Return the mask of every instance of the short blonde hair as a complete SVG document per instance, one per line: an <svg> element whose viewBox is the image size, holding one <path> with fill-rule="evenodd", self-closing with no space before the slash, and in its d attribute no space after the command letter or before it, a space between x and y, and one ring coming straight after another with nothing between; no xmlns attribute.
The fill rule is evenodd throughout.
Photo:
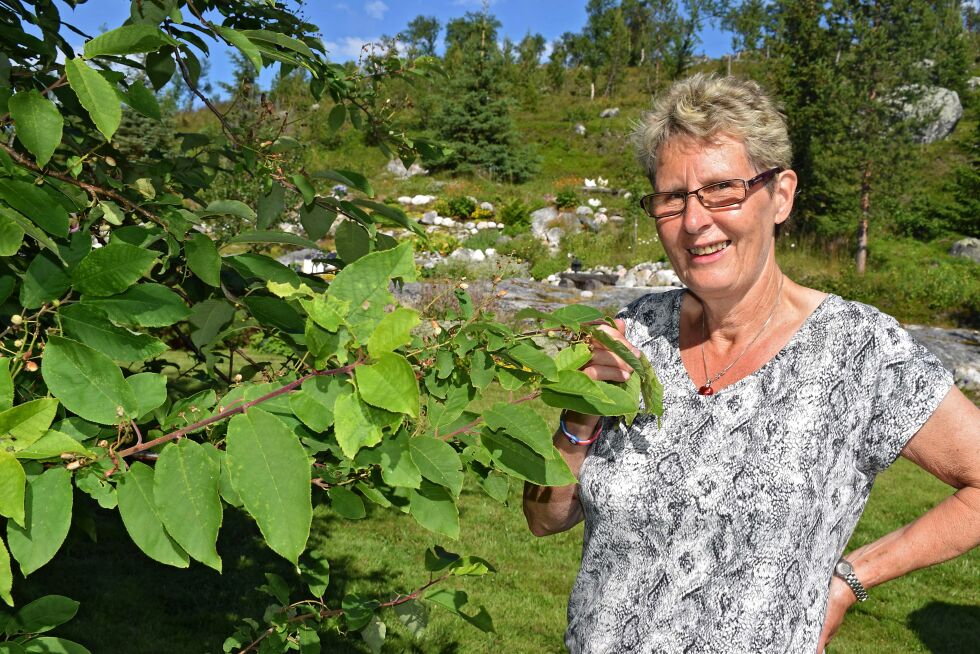
<svg viewBox="0 0 980 654"><path fill-rule="evenodd" d="M777 105L755 81L699 73L675 83L656 99L652 110L645 113L635 127L633 139L640 163L651 182L655 180L658 156L663 146L675 136L688 136L701 141L708 141L720 135L735 137L744 143L749 161L757 173L775 167L790 168L792 163L792 149L784 116Z"/></svg>

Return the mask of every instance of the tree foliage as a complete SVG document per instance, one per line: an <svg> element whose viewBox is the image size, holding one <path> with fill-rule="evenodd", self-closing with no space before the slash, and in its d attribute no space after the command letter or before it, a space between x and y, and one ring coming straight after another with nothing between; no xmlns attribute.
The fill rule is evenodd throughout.
<svg viewBox="0 0 980 654"><path fill-rule="evenodd" d="M86 41L80 55L64 36L74 29L51 0L10 1L0 36L0 124L9 138L0 151L0 358L0 596L15 612L2 614L6 651L88 651L84 646L44 634L73 617L78 603L57 595L24 602L19 581L58 557L85 494L106 511L118 511L135 548L164 565L224 568L217 542L225 511L241 511L254 521L266 547L294 565L291 578L266 574L270 606L260 620L246 620L225 643L225 651L319 651L319 632L332 631L363 639L377 652L390 610L422 620L419 604L439 606L482 630L493 630L492 618L452 585L455 578L493 573L489 562L436 548L423 554L417 589L393 589L391 599L346 595L338 607L320 601L329 582L329 563L306 552L315 505L343 520L366 517L365 501L380 510L403 513L444 538L457 539L462 528L456 502L465 484L481 487L492 500L506 501L511 478L552 486L575 480L551 443L551 429L520 403L538 396L551 405L631 419L642 406L659 413L661 394L648 364L617 348L642 373L623 386L594 382L577 370L589 356L582 335L603 338L601 313L581 306L520 316L541 326L524 334L497 322L461 288L454 289L458 308L427 323L412 308L399 306L389 287L416 277L412 243L423 231L402 212L376 200L369 180L351 170L301 170L289 156L299 143L236 121L201 90L201 61L209 52L233 47L243 74L277 65L281 78L301 69L312 100L332 103L328 121L335 129L347 122L374 135L378 146L409 161L435 147L394 130L377 85L382 78L426 79L435 69L430 59L403 62L388 51L356 71L328 61L316 29L280 5L223 0L147 0L133 4L126 22ZM214 132L177 132L173 146L156 143L140 148L119 139L127 107L154 122L164 119L156 92L179 78L218 122ZM312 248L336 222L336 271L325 277L297 273L265 254L267 246ZM221 169L254 179L255 198L207 197ZM523 397L474 413L471 401L493 382ZM284 356L267 360L245 347L250 333L279 341ZM302 235L274 230L287 205L299 210ZM227 234L212 226L230 216L245 228ZM321 191L336 182L352 189L344 200ZM567 348L550 356L544 341L556 340ZM193 377L196 391L182 392L181 378Z"/></svg>

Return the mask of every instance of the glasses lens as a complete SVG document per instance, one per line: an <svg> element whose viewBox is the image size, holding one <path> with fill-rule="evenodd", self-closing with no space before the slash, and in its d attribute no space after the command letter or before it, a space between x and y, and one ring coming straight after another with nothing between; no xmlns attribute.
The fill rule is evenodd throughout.
<svg viewBox="0 0 980 654"><path fill-rule="evenodd" d="M648 213L656 218L668 216L682 212L684 208L686 196L684 194L670 193L663 193L650 196Z"/></svg>
<svg viewBox="0 0 980 654"><path fill-rule="evenodd" d="M743 181L738 179L719 182L702 188L698 194L701 201L705 207L721 207L736 204L745 199L745 186Z"/></svg>

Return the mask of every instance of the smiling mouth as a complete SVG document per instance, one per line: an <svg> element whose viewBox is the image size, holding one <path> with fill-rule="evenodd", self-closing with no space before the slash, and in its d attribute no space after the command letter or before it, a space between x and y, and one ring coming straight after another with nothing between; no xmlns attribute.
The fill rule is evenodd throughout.
<svg viewBox="0 0 980 654"><path fill-rule="evenodd" d="M731 245L730 239L725 241L706 246L700 247L689 248L688 251L697 256L702 256L714 253L722 250Z"/></svg>

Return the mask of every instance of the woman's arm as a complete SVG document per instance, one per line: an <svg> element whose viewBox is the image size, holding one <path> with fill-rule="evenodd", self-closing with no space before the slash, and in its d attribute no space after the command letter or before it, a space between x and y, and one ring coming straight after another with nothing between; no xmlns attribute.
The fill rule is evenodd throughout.
<svg viewBox="0 0 980 654"><path fill-rule="evenodd" d="M980 545L980 410L954 386L932 415L902 450L902 455L958 490L951 496L909 524L845 556L854 566L856 576L867 589L913 571L954 558ZM839 626L845 611L856 599L850 589L842 580L834 576L831 588L830 601L818 652L830 641Z"/></svg>
<svg viewBox="0 0 980 654"><path fill-rule="evenodd" d="M545 487L525 482L523 505L524 513L531 531L535 536L544 536L568 530L584 518L578 498L578 484L561 487ZM612 352L596 341L591 361L582 370L591 378L598 381L622 382L628 380L632 372L632 368ZM559 428L552 440L577 479L579 471L588 451L588 446L572 445ZM593 433L599 418L570 411L565 411L565 423L568 430L585 441ZM616 320L618 330L605 325L599 327L612 337L626 344L637 356L641 353L625 340L623 320Z"/></svg>

